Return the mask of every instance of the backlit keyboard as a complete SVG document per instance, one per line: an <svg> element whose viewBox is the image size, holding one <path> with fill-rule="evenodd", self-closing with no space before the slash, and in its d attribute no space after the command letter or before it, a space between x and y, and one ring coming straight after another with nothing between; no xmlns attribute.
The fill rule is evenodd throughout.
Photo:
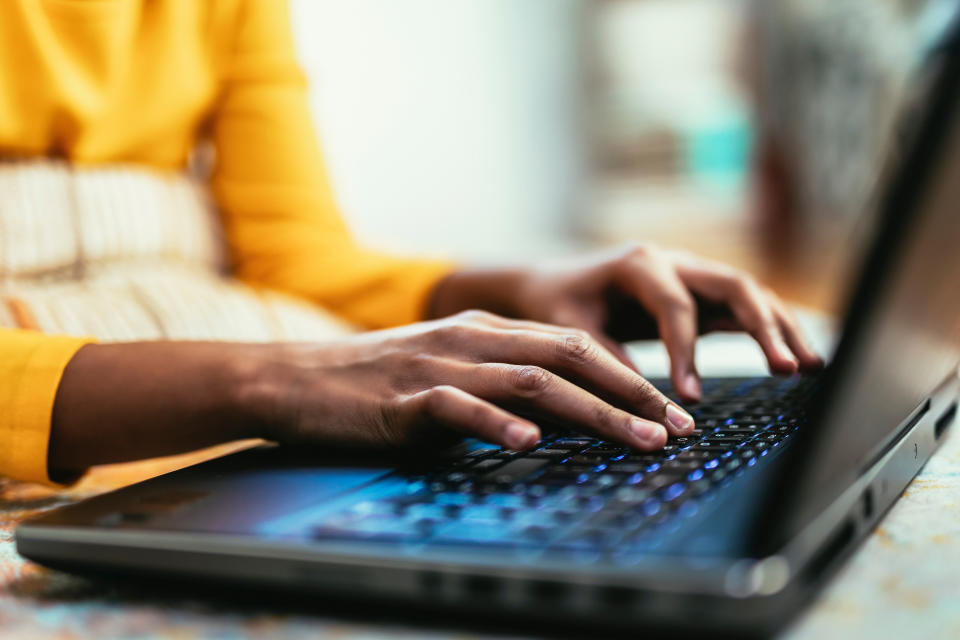
<svg viewBox="0 0 960 640"><path fill-rule="evenodd" d="M319 539L341 538L437 545L537 546L550 549L597 550L645 540L672 520L694 514L704 499L786 443L805 421L803 408L816 385L816 378L796 377L788 378L717 378L704 380L704 401L685 407L694 417L698 426L690 437L670 438L662 451L639 452L618 444L559 430L545 437L533 450L517 453L479 442L469 442L467 453L445 460L426 472L403 472L407 487L398 495L361 501L314 524L312 532ZM668 395L673 396L668 381L653 381Z"/></svg>

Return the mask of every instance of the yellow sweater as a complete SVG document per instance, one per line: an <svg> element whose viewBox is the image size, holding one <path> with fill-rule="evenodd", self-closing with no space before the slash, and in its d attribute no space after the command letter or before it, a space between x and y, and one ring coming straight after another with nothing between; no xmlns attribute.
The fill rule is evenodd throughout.
<svg viewBox="0 0 960 640"><path fill-rule="evenodd" d="M251 285L284 291L313 301L364 327L376 328L419 320L432 287L450 268L447 263L405 260L363 249L353 242L335 206L308 113L305 80L295 60L286 1L276 0L3 0L0 4L0 157L61 157L81 166L124 162L166 169L184 167L198 140L210 140L217 154L210 186L222 217L235 275ZM47 482L47 449L53 404L59 380L69 359L87 339L47 336L30 331L0 330L0 474Z"/></svg>

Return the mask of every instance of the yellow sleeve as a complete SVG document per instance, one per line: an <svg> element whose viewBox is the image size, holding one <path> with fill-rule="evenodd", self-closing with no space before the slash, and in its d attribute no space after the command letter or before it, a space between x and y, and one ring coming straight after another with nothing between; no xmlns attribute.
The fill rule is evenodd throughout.
<svg viewBox="0 0 960 640"><path fill-rule="evenodd" d="M47 466L47 459L52 413L56 392L66 365L80 347L90 342L90 339L61 336L51 336L31 331L1 329L0 334L0 473L20 480L50 483Z"/></svg>
<svg viewBox="0 0 960 640"><path fill-rule="evenodd" d="M306 80L295 60L287 2L275 0L247 0L239 16L234 47L224 69L222 93L211 126L216 159L211 188L223 216L235 274L252 285L284 291L311 300L363 327L377 328L422 320L430 291L453 267L446 262L404 259L364 249L354 242L339 214L325 172L308 109Z"/></svg>

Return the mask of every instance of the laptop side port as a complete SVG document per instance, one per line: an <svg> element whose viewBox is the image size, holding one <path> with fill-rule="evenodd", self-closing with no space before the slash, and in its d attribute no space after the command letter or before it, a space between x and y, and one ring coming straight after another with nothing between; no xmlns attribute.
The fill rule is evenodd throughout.
<svg viewBox="0 0 960 640"><path fill-rule="evenodd" d="M958 406L956 401L954 401L935 422L934 429L934 435L937 440L939 440L954 421L957 411Z"/></svg>
<svg viewBox="0 0 960 640"><path fill-rule="evenodd" d="M862 514L865 521L870 521L874 513L874 502L873 487L868 486L864 491L861 498L862 510Z"/></svg>

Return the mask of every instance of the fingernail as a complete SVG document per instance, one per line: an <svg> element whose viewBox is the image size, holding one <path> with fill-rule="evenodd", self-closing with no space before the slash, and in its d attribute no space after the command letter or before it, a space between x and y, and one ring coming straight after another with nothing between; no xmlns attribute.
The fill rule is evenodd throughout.
<svg viewBox="0 0 960 640"><path fill-rule="evenodd" d="M693 418L687 413L672 403L667 403L665 411L666 417L669 423L676 429L682 432L693 426Z"/></svg>
<svg viewBox="0 0 960 640"><path fill-rule="evenodd" d="M697 375L692 373L685 375L684 382L686 393L689 397L699 399L702 394L700 383Z"/></svg>
<svg viewBox="0 0 960 640"><path fill-rule="evenodd" d="M505 437L507 446L512 449L518 450L527 448L535 443L538 438L537 430L534 427L517 422L513 422L508 425L505 431Z"/></svg>
<svg viewBox="0 0 960 640"><path fill-rule="evenodd" d="M640 439L646 441L654 441L662 437L661 432L666 430L660 425L635 418L631 420L630 429Z"/></svg>

